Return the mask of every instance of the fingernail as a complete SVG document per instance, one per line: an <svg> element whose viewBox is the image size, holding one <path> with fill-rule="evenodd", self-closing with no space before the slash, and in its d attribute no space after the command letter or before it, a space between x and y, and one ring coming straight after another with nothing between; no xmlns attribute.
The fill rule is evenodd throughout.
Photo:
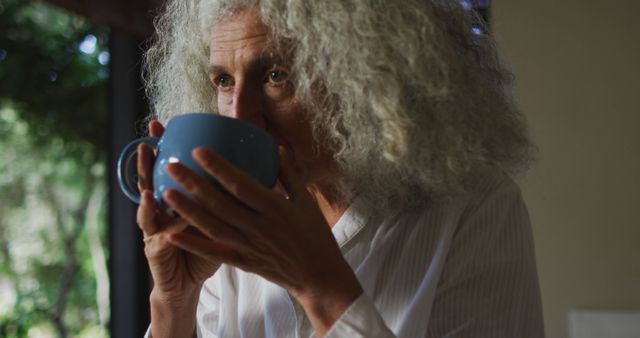
<svg viewBox="0 0 640 338"><path fill-rule="evenodd" d="M170 163L165 165L165 170L173 174L177 174L179 169L178 168L178 164L176 163Z"/></svg>
<svg viewBox="0 0 640 338"><path fill-rule="evenodd" d="M170 189L168 189L163 192L162 197L164 201L171 205L172 204L174 200L172 195L168 190Z"/></svg>
<svg viewBox="0 0 640 338"><path fill-rule="evenodd" d="M180 238L180 234L178 233L171 233L167 235L167 239L170 243L174 243L174 244L179 242Z"/></svg>
<svg viewBox="0 0 640 338"><path fill-rule="evenodd" d="M196 157L201 158L206 155L206 149L202 147L197 147L193 149L192 154L192 155L195 159Z"/></svg>
<svg viewBox="0 0 640 338"><path fill-rule="evenodd" d="M162 194L164 198L171 198L172 191L175 190L171 188L167 188L163 193L164 194Z"/></svg>
<svg viewBox="0 0 640 338"><path fill-rule="evenodd" d="M281 145L279 147L279 153L281 157L288 157L289 155L288 149L285 146Z"/></svg>
<svg viewBox="0 0 640 338"><path fill-rule="evenodd" d="M163 196L163 198L166 200L175 201L179 199L182 195L179 191L173 188L168 188L164 191Z"/></svg>

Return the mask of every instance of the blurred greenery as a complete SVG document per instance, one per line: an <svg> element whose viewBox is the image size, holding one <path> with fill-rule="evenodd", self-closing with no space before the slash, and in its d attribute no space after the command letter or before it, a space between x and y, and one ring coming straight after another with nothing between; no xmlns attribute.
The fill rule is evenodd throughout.
<svg viewBox="0 0 640 338"><path fill-rule="evenodd" d="M107 51L107 31L86 20L37 1L25 0L0 0L0 84L0 95L4 98L9 98L15 104L24 120L35 126L33 133L34 141L47 144L50 133L58 134L68 141L82 140L92 143L98 151L104 150L105 136L104 124L107 116L107 104L96 104L106 102L106 80L108 76L108 68L100 62L100 54ZM92 36L96 39L92 53L81 52L80 47L85 47L84 51L91 51Z"/></svg>
<svg viewBox="0 0 640 338"><path fill-rule="evenodd" d="M106 337L109 311L105 248L106 214L105 150L106 140L108 58L106 29L61 10L37 1L23 0L0 0L0 149L2 153L0 160L0 337Z"/></svg>

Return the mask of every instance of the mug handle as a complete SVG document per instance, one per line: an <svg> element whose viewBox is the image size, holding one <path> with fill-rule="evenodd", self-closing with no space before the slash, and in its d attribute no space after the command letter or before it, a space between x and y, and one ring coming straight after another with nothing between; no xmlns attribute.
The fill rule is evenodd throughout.
<svg viewBox="0 0 640 338"><path fill-rule="evenodd" d="M144 137L135 140L126 145L120 154L117 165L117 174L120 187L124 194L132 201L137 204L140 204L140 194L137 188L137 167L135 161L132 161L136 154L139 143L144 143L149 145L154 148L157 148L160 138L156 137Z"/></svg>

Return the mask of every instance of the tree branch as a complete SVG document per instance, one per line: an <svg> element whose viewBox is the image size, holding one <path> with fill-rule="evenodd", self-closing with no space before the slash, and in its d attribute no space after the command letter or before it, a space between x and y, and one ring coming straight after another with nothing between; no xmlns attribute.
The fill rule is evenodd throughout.
<svg viewBox="0 0 640 338"><path fill-rule="evenodd" d="M64 321L64 315L66 308L68 296L77 273L79 266L77 255L77 240L83 228L87 210L95 184L96 179L91 173L89 168L82 173L85 181L81 195L80 202L75 210L71 210L73 224L70 230L66 231L64 223L64 218L65 211L63 207L59 202L52 185L45 180L43 182L43 186L48 204L53 210L56 217L56 227L62 233L66 259L63 272L58 289L56 300L48 315L56 329L60 338L66 338L68 333Z"/></svg>

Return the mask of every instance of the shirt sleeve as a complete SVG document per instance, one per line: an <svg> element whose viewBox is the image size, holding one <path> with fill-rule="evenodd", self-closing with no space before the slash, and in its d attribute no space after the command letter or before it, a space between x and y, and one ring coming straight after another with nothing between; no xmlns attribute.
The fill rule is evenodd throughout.
<svg viewBox="0 0 640 338"><path fill-rule="evenodd" d="M526 338L539 338L544 336L540 296L535 260L532 231L527 210L518 187L512 179L488 181L466 209L455 232L436 293L427 331L427 337L476 338L488 337L495 338L519 337Z"/></svg>
<svg viewBox="0 0 640 338"><path fill-rule="evenodd" d="M325 338L339 338L343 337L362 338L390 338L395 336L387 326L370 298L363 292L347 309L338 320L330 329L325 336Z"/></svg>

